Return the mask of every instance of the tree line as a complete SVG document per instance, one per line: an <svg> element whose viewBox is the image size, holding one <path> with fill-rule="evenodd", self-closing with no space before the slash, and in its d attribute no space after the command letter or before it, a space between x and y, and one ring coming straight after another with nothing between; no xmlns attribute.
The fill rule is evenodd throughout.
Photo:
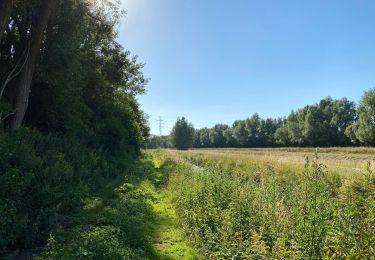
<svg viewBox="0 0 375 260"><path fill-rule="evenodd" d="M138 62L136 56L131 56L116 40L117 34L116 27L122 12L118 6L108 1L64 0L41 0L27 1L3 0L1 9L0 22L0 77L2 84L0 95L1 124L4 128L13 130L25 126L31 126L45 132L68 133L81 139L88 139L92 142L97 139L105 138L101 144L108 143L104 149L109 150L122 149L127 146L141 147L148 130L147 122L135 99L136 95L144 93L147 81L141 71L143 64ZM107 132L115 141L110 141Z"/></svg>
<svg viewBox="0 0 375 260"><path fill-rule="evenodd" d="M345 98L339 99L333 99L329 97L322 99L319 103L306 106L290 113L287 117L279 118L269 118L263 119L256 113L244 120L236 120L232 126L224 124L217 124L211 128L207 128L195 129L192 139L184 146L178 145L173 147L185 149L187 144L188 147L200 148L261 147L296 146L339 146L362 145L375 145L375 87L365 92L358 104ZM153 136L153 142L148 141L148 147L152 148L161 147L169 147L176 143L176 138L181 141L181 137L176 136L175 129L182 128L178 119L169 138L171 142L167 143L168 137L162 137L163 142L156 142L162 138ZM185 128L192 128L192 125L184 124Z"/></svg>
<svg viewBox="0 0 375 260"><path fill-rule="evenodd" d="M145 114L140 109L136 96L144 93L147 81L142 72L143 64L133 55L117 42L117 26L123 12L115 1L69 0L1 0L0 5L0 223L0 258L17 249L42 247L50 232L56 227L69 224L71 214L81 206L84 198L96 192L110 179L124 173L137 158L145 144L149 129Z"/></svg>

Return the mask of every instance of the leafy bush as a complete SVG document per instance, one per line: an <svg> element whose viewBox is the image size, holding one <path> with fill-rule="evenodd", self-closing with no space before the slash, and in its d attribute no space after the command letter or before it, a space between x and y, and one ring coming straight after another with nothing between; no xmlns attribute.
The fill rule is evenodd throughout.
<svg viewBox="0 0 375 260"><path fill-rule="evenodd" d="M132 184L126 183L115 189L114 197L110 199L94 198L87 199L83 209L74 220L71 228L67 231L54 232L50 237L45 252L37 259L142 259L146 259L153 254L147 236L147 228L144 224L149 218L153 218L152 210L147 202L148 195L137 189Z"/></svg>
<svg viewBox="0 0 375 260"><path fill-rule="evenodd" d="M10 250L18 248L34 248L43 244L48 237L51 230L57 227L63 227L69 223L71 216L82 204L82 199L95 192L105 184L104 180L117 175L126 171L126 158L109 162L103 156L91 149L77 142L50 135L43 135L39 132L25 128L8 133L4 132L0 133L0 255L5 254Z"/></svg>

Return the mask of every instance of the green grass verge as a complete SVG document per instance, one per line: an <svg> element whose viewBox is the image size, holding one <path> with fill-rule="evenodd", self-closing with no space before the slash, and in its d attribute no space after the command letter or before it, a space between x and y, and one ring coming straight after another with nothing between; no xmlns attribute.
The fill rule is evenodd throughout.
<svg viewBox="0 0 375 260"><path fill-rule="evenodd" d="M161 164L152 160L150 156L137 163L131 171L124 175L108 182L105 188L97 195L85 200L82 209L65 225L51 233L48 243L43 253L36 259L197 259L196 253L185 240L179 226L179 222L167 194L164 190L162 185L164 176L158 168Z"/></svg>

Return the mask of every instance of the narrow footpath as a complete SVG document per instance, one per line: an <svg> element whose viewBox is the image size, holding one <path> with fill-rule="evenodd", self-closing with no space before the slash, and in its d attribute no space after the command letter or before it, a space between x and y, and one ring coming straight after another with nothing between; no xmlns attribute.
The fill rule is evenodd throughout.
<svg viewBox="0 0 375 260"><path fill-rule="evenodd" d="M174 209L167 193L160 184L162 178L162 174L159 169L160 165L154 162L154 167L153 178L142 181L139 188L149 194L150 199L149 200L155 213L155 217L150 224L153 231L152 234L152 245L157 256L161 259L198 259L198 255L189 243L185 239L181 229Z"/></svg>

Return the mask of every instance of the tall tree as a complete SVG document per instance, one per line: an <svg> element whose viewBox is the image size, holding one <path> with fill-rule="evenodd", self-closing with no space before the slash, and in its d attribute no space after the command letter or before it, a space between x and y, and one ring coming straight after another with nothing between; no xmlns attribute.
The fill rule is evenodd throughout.
<svg viewBox="0 0 375 260"><path fill-rule="evenodd" d="M248 132L246 128L245 120L238 120L233 123L233 135L236 145L237 146L241 147L245 147L246 145L246 141L248 136Z"/></svg>
<svg viewBox="0 0 375 260"><path fill-rule="evenodd" d="M180 118L182 119L178 118L172 130L171 134L172 142L175 148L179 149L180 150L186 150L193 146L192 145L194 140L194 128L192 124L187 121L184 117Z"/></svg>
<svg viewBox="0 0 375 260"><path fill-rule="evenodd" d="M209 134L210 143L211 143L213 147L226 147L226 140L224 135L225 131L229 128L229 126L224 124L217 124L212 128L210 129Z"/></svg>
<svg viewBox="0 0 375 260"><path fill-rule="evenodd" d="M346 97L338 100L334 100L332 106L332 115L330 119L330 124L333 129L335 134L334 140L334 145L351 145L351 139L345 135L345 131L348 127L348 126L352 124L357 120L356 107L355 103L353 101L349 101Z"/></svg>
<svg viewBox="0 0 375 260"><path fill-rule="evenodd" d="M49 20L57 4L57 0L42 0L38 8L33 12L28 46L24 46L28 49L28 57L24 65L20 74L19 82L16 90L16 94L14 102L14 115L12 119L11 126L12 130L13 129L19 128L22 124L28 106L29 98L30 88L34 73L38 57L42 46L44 33L47 26Z"/></svg>
<svg viewBox="0 0 375 260"><path fill-rule="evenodd" d="M291 113L282 127L276 130L275 138L277 143L283 145L306 146L329 146L348 145L351 141L343 134L348 125L354 122L356 118L355 113L355 104L345 98L336 100L329 97L326 98L321 100L318 104L308 105L303 108Z"/></svg>
<svg viewBox="0 0 375 260"><path fill-rule="evenodd" d="M249 118L245 120L245 127L247 131L248 134L246 144L247 142L247 147L258 147L260 143L260 130L261 120L260 116L256 113Z"/></svg>
<svg viewBox="0 0 375 260"><path fill-rule="evenodd" d="M357 142L368 145L375 145L375 88L373 88L365 92L359 104L357 112L358 114L358 120L351 125L346 129L345 133L353 142Z"/></svg>

